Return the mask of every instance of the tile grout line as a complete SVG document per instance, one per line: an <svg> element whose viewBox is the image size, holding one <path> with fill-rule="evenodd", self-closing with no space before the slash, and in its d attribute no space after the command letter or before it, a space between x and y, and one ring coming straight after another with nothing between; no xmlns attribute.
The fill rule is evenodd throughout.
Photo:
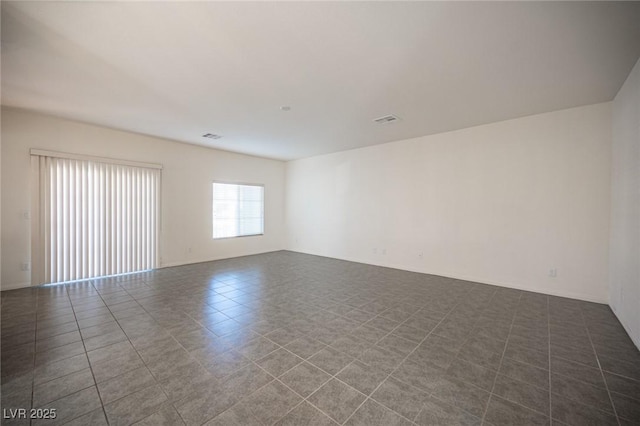
<svg viewBox="0 0 640 426"><path fill-rule="evenodd" d="M546 417L550 417L548 413L544 413L521 404L521 403L499 395L495 395L506 400L527 410L542 414ZM508 376L510 379L544 390L538 386L525 381ZM487 392L487 390L479 386L461 379L460 379L471 386L480 390ZM540 369L537 365L532 364L522 361L518 360L517 362L531 366ZM488 368L474 362L475 361L471 361L463 360L467 362L483 368ZM431 394L430 397L434 398L440 401L452 405ZM477 418L477 416L464 409L461 408L459 409ZM522 291L520 298L526 292ZM498 374L499 374L499 370L494 370ZM467 338L465 342L469 340L471 338ZM508 345L508 341L506 341L506 347ZM492 392L488 392L491 394Z"/></svg>
<svg viewBox="0 0 640 426"><path fill-rule="evenodd" d="M334 378L333 377L328 380L320 385L317 389L312 392L306 397L303 396L287 385L279 379L279 377L274 377L275 381L280 383L302 398L302 400L288 411L282 416L278 419L273 422L274 425L276 423L293 411L299 406L306 402L314 408L322 413L326 416L332 421L336 424L340 424L335 420L327 413L323 410L312 403L307 399L310 397L321 388ZM285 374L285 371L280 377Z"/></svg>
<svg viewBox="0 0 640 426"><path fill-rule="evenodd" d="M605 390L606 390L613 409L613 414L617 421L619 421L619 419L612 400L611 393L609 392L608 385L604 376L604 371L601 367L600 362L591 339L591 337L587 326L583 327L587 330L587 337L589 338L592 352L595 354L598 366L597 368L574 360L563 357L556 357L566 361L592 369L599 370L605 384ZM601 387L592 383L560 373L553 373L553 375L561 376L589 386L601 389ZM551 369L551 339L549 339L549 371L550 393L549 397L550 401L550 412L551 410L551 401L552 397L551 386L551 378L552 374ZM588 406L582 402L573 398L563 397L582 406ZM605 411L600 408L592 407L597 411L610 416L612 412ZM549 335L551 334L550 329L551 325L549 316ZM634 380L634 379L621 375L617 376ZM582 308L580 308L581 312L582 315Z"/></svg>
<svg viewBox="0 0 640 426"><path fill-rule="evenodd" d="M613 410L613 413L619 426L621 425L620 417L619 416L615 405L603 370L601 365L600 360L591 336L591 332L589 329L588 325L584 324L586 325L587 335L591 344L591 348L596 356L596 360L598 365L598 369L604 383L607 394ZM584 313L581 305L580 310L584 321Z"/></svg>
<svg viewBox="0 0 640 426"><path fill-rule="evenodd" d="M65 289L69 298L69 299L78 330L84 350L84 354L90 369L92 376L94 384L92 385L95 387L100 403L104 417L108 425L109 422L104 405L102 398L98 390L97 381L91 364L88 357L88 353L85 344L84 339L81 334L75 311L73 308L73 303L69 294L69 287L65 284ZM70 421L89 413L83 413L83 414L74 418L68 420ZM97 291L93 285L93 284L90 280L89 282L92 288ZM99 295L101 299L102 300L101 294Z"/></svg>
<svg viewBox="0 0 640 426"><path fill-rule="evenodd" d="M121 325L119 321L113 314L109 306L103 301L107 308L125 335L129 343L141 361L144 367L149 373L153 378L155 384L137 390L126 395L122 397L110 402L110 404L114 402L122 399L129 396L134 393L147 389L153 386L158 386L166 398L166 402L169 402L178 415L181 420L186 424L186 422L169 397L169 396L165 390L159 382L156 376L149 369L146 363L140 354L138 350L132 342L128 334L123 330ZM137 305L141 307L144 312L148 315L156 322L157 322L144 306L138 302L136 298L130 295L128 291L117 284L123 290L135 301ZM177 340L171 333L167 332L170 337L177 343L186 350ZM109 379L110 380L128 373L134 370L131 370ZM154 414L156 413L154 412L137 421L141 421ZM146 282L143 278L142 282L146 285ZM100 294L101 300L103 296ZM125 317L120 319L126 319ZM110 421L107 419L108 423Z"/></svg>
<svg viewBox="0 0 640 426"><path fill-rule="evenodd" d="M34 405L35 389L36 385L35 381L36 361L37 352L34 347L34 368L32 371L32 392L31 401L32 409ZM87 386L87 387L80 389L65 395L63 395L53 400L44 404L50 404L61 399L66 397L77 393L92 386ZM37 384L41 385L78 373L78 371L75 371ZM71 307L70 308L74 314L75 319L75 313L73 310L72 304L67 292L66 286L64 290L65 291L66 297L69 301ZM57 362L62 361L71 357L80 355L81 354L76 354L59 359L51 362ZM38 302L38 296L36 293L36 306ZM50 337L51 339L59 335L55 335ZM34 344L37 346L37 337ZM84 353L86 357L86 347ZM37 320L36 322L36 331L37 329ZM76 324L77 326L77 320L75 320ZM95 378L94 380L94 386L95 384ZM72 344L77 342L73 342ZM83 346L84 349L84 343Z"/></svg>
<svg viewBox="0 0 640 426"><path fill-rule="evenodd" d="M253 364L275 379L271 381L277 381L303 399L288 411L279 419L276 422L280 420L300 405L306 402L329 418L332 421L337 424L339 423L317 406L307 399L330 381L334 379L363 395L366 401L367 395L364 394L350 385L337 378L337 375L354 362L358 358L350 357L355 359L350 362L339 370L334 375L310 362L309 359L319 352L331 346L324 343L318 340L321 343L326 345L305 359L290 351L285 347L270 339L264 335L260 335L260 338L263 338L279 347L260 358L261 359L281 349L282 349L302 360L302 361L284 372L278 376L274 376L257 363L256 360L248 358ZM306 397L300 394L280 380L280 378L303 363L308 363L331 377L323 383ZM268 385L266 384L255 391L238 401L232 406L228 408L225 412L229 410L249 396ZM296 337L296 339L305 336L303 335ZM331 348L339 352L344 353L334 348Z"/></svg>
<svg viewBox="0 0 640 426"><path fill-rule="evenodd" d="M306 398L301 395L293 389L291 388L278 378L292 370L301 364L308 361L289 351L281 345L268 339L261 334L259 338L265 338L279 347L260 358L261 359L281 349L282 349L303 360L303 361L297 364L284 372L279 376L275 376L259 365L256 361L241 354L240 355L246 359L257 368L261 370L270 377L273 379L256 389L249 394L236 401L229 407L212 418L207 420L205 423L223 414L242 402L252 395L276 381L302 398L302 400L286 413L283 417L300 405L306 401ZM246 366L235 370L222 379L226 379L236 372L246 368ZM333 419L317 407L313 406L332 420ZM232 348L222 353L226 353L230 350L236 350ZM256 417L251 412L252 418ZM200 364L196 359L195 361L200 365ZM219 338L223 338L223 336L219 336ZM324 386L325 382L320 386ZM203 365L202 367L206 369Z"/></svg>
<svg viewBox="0 0 640 426"><path fill-rule="evenodd" d="M455 309L458 306L463 302L460 301L455 304L435 326L427 334L413 350L409 352L397 366L388 374L384 380L379 383L376 387L370 394L343 423L344 424L348 422L351 417L370 399L376 402L378 402L371 397L392 375L413 353L420 347L433 332ZM414 419L410 421L415 424ZM467 294L470 290L464 293ZM395 413L397 411L391 410ZM383 403L382 405L386 407Z"/></svg>
<svg viewBox="0 0 640 426"><path fill-rule="evenodd" d="M331 416L326 413L321 409L307 399L310 397L322 387L332 380L335 380L354 390L365 397L365 399L361 405L352 413L352 415L366 402L369 397L365 394L338 378L337 375L354 362L359 359L334 348L330 345L318 340L321 343L326 346L315 352L317 353L329 347L339 352L349 356L354 359L339 370L334 375L310 362L309 360L313 355L313 354L308 358L305 359L290 351L284 346L277 343L270 339L265 335L260 335L260 337L265 339L273 343L278 346L278 349L270 352L261 358L261 359L277 351L278 350L283 349L298 358L302 359L302 361L284 372L279 376L274 376L259 365L255 360L249 359L252 362L259 368L269 375L273 377L277 381L289 389L297 395L302 396L302 401L295 406L286 413L283 417L284 417L300 405L305 402L309 403L313 407L328 417L337 424L338 424ZM304 397L280 380L280 376L281 377L298 366L305 362L309 363L309 364L323 372L329 374L330 378L326 381L322 383L319 387L312 392L306 397ZM389 332L381 338L371 345L373 346L377 345L377 343L389 335L402 324L405 322L400 323ZM413 423L415 423L398 413L397 414ZM327 312L334 313L323 308L319 308ZM300 337L304 337L304 335L299 335L295 340ZM346 318L338 314L335 314L342 318ZM239 400L234 406L242 401L243 400ZM258 391L259 389L255 390L252 394ZM351 416L344 421L348 421ZM373 319L379 316L379 314L375 317L371 319ZM232 408L233 406L227 409L226 411ZM358 326L361 326L365 323L363 323ZM381 383L386 380L386 377ZM391 410L392 412L396 413L395 411ZM282 326L277 329L283 328ZM260 388L261 390L264 386ZM266 333L268 334L272 332ZM372 393L376 391L374 390ZM275 420L277 421L281 419ZM388 409L387 407L384 408Z"/></svg>
<svg viewBox="0 0 640 426"><path fill-rule="evenodd" d="M234 370L227 375L222 377L221 379L214 377L218 382L222 381L223 382L227 379L233 374L245 368L249 365L252 364L270 376L277 380L277 378L265 370L252 359L245 356L238 352L241 357L246 359L250 362L247 365ZM229 407L216 415L212 418L207 420L207 422L229 410L239 403L245 398L263 388L273 381L272 379L270 382L260 387L244 397L236 401ZM231 346L227 343L225 343L226 349L216 356L224 354L231 351L237 351L235 346ZM189 351L170 333L168 333L171 338L179 345L191 356ZM185 419L181 415L174 402L170 401L171 404L174 408L182 420L186 423ZM199 366L208 371L208 369L197 359L193 358L193 361L199 365ZM218 336L210 330L206 329L215 335L217 339L225 339L223 337L228 335L233 334L233 332L226 335ZM269 352L266 356L280 349L282 347L276 343L268 340L280 347L273 351ZM182 398L179 399L182 400L188 396L198 391L195 390L186 395ZM264 338L264 336L260 335L255 339L260 338ZM146 363L143 362L146 368Z"/></svg>
<svg viewBox="0 0 640 426"><path fill-rule="evenodd" d="M460 352L463 347L472 337L470 332L469 335L463 338L459 348L456 352L454 357L456 358ZM458 379L474 387L482 390L486 392L486 389L480 387L476 385L465 380ZM444 401L439 398L434 396L435 389L429 393L429 397L433 397L449 405L453 405ZM487 368L473 362L462 359L462 361L474 364L483 368ZM464 409L457 407L463 411L477 418L479 417L471 413ZM490 300L494 297L497 292L497 288L492 294ZM450 338L436 334L436 336L452 340ZM442 369L446 371L450 366L445 369ZM481 310L484 311L485 307Z"/></svg>
<svg viewBox="0 0 640 426"><path fill-rule="evenodd" d="M35 408L34 405L35 390L36 384L35 385L36 367L37 341L38 325L38 316L39 294L39 289L36 293L35 329L34 332L34 350L33 369L31 373L31 384L32 382L31 391L31 408ZM69 299L67 291L65 292L67 299ZM30 424L32 423L31 418L28 423Z"/></svg>
<svg viewBox="0 0 640 426"><path fill-rule="evenodd" d="M264 335L263 335L259 333L255 333L259 336L255 338L263 338L275 344L278 348L272 351L265 355L266 356L267 356L272 353L275 352L280 349L283 349L297 357L303 360L301 361L303 362L307 362L307 360L302 358L295 354L291 352L283 346L276 342L275 342ZM252 363L257 367L264 371L267 374L270 376L274 377L274 379L285 386L290 389L290 388L281 381L276 377L272 375L267 371L255 362L255 361L240 354L242 356L248 360ZM225 335L218 335L214 332L209 329L197 320L192 318L193 320L212 333L218 338L224 339L224 337L234 333L229 333ZM179 345L188 352L189 352L179 341L178 342L174 335L170 333L169 334L173 339ZM237 348L237 347L230 346L230 347L226 349L223 353L229 352L229 351L238 349ZM239 400L226 410L219 414L217 415L219 415L225 412L230 409L234 406L242 401L242 399ZM140 305L147 314L151 315L148 310L138 302L137 301L137 299L136 298L136 302ZM313 407L317 409L324 414L327 415L324 411L320 410L319 408L314 405L310 403ZM335 375L330 377L334 378L342 383L343 383L348 386L350 386L335 377ZM284 372L283 374L284 374L297 366L302 363L298 363L298 364L290 369ZM255 390L252 394L265 387L266 385L261 387L260 388ZM225 312L219 311L213 306L212 306L209 304L206 305L213 307L211 308L215 309L219 312L224 313ZM200 364L200 362L194 359L194 361L198 363L201 366L206 369L205 367ZM303 401L301 401L299 405L303 402L304 402L307 401L307 398L303 398ZM284 328L282 327L278 327L276 330L279 329ZM227 317L231 320L233 320L233 318L229 317ZM325 345L325 347L329 347L331 345ZM330 417L332 416L327 416L332 420L334 420ZM294 389L291 389L291 390L297 394L298 393L292 390ZM124 291L128 293L125 288ZM337 373L335 374L338 374L341 370L342 372L342 369ZM172 402L172 406L174 406L175 408L175 406ZM299 336L297 337L303 337L301 336L303 335ZM329 312L331 311L326 311L326 310L324 311ZM323 309L321 308L321 310L325 310ZM246 327L244 328L248 328L250 327ZM326 384L326 382L322 384ZM320 369L323 371L325 370ZM179 411L178 414L180 415ZM275 330L271 330L274 331L276 331ZM108 304L107 307L108 309ZM265 357L260 357L263 358ZM145 365L146 367L146 362ZM122 373L125 374L127 373Z"/></svg>
<svg viewBox="0 0 640 426"><path fill-rule="evenodd" d="M91 281L91 284L109 312L126 338L126 339L134 350L144 365L148 372L148 368L142 359L142 358L131 341L129 337L123 329L120 323L111 310L110 306L107 303L98 289L97 290ZM137 390L115 400L108 402L110 404L131 395L136 392L150 388L152 386L159 386L168 401L169 399L164 390L157 381L156 377L152 374L154 380L154 384ZM106 409L99 391L98 390L98 383L94 376L94 380L97 392L100 399L104 414L108 424L111 423L110 422L106 414ZM117 280L113 283L124 291L144 310L144 309L125 289L121 287ZM104 381L105 382L122 376L134 370L130 370L117 375ZM123 341L114 343L94 349L95 350L101 349L123 342ZM90 367L93 375L93 368L90 361L89 362ZM138 421L140 421L149 416L146 416ZM127 303L126 301L121 303ZM85 353L87 353L85 347ZM84 345L84 338L83 340L82 339ZM153 413L149 415L155 414Z"/></svg>
<svg viewBox="0 0 640 426"><path fill-rule="evenodd" d="M339 370L333 375L327 371L316 365L308 361L308 359L304 359L303 362L307 362L314 367L327 374L331 377L328 380L324 382L317 388L306 397L304 397L288 386L278 378L281 377L301 364L301 363L282 373L279 377L275 377L275 379L304 399L297 405L299 405L305 402L309 403L313 407L327 416L333 421L337 424L340 424L329 415L310 401L308 399L329 382L332 380L335 380L354 390L365 397L365 399L356 409L345 421L344 424L348 421L351 416L357 412L361 405L365 403L369 397L369 396L345 382L336 376L341 373L345 369L354 362L359 360L359 359L348 354L345 354L349 356L354 359ZM331 347L330 345L326 345L326 347L321 349L315 353L317 353L324 349L327 347ZM345 353L333 348L331 348L341 353ZM410 420L398 413L397 414L406 419ZM287 414L291 411L297 407L297 406L290 410ZM381 383L386 380L386 377ZM314 355L312 355L308 358L310 358ZM412 420L411 423L415 423ZM374 390L372 393L376 391ZM395 413L395 411L391 410Z"/></svg>
<svg viewBox="0 0 640 426"><path fill-rule="evenodd" d="M548 349L548 374L549 388L548 392L549 408L549 417L551 422L553 422L552 394L552 384L551 361L551 320L550 297L548 296L546 297L547 317L547 321Z"/></svg>
<svg viewBox="0 0 640 426"><path fill-rule="evenodd" d="M148 306L153 306L154 300L160 302L164 298L168 297L168 296L177 295L177 292L173 291L170 291L171 295L165 290L169 289L165 286L166 287L162 287L163 292L161 296L151 294L154 292L142 292L143 295L149 297L141 297L140 300L148 300L152 305L148 303L144 304ZM551 298L547 295L546 301L547 313L547 334L549 341L547 346L549 354L548 353L547 359L550 365L551 355L551 342L550 338L551 334L551 321L550 314ZM599 359L596 353L598 367L600 370L600 374L603 378L605 382L605 386L607 387L608 395L617 420L619 425L623 420L619 417L615 411L615 407L612 400L612 394L608 388L607 382L604 376L605 371L603 369ZM410 316L410 317L400 322L392 329L370 346L374 347L378 346L378 343L394 333L396 330L404 324L406 324L413 315ZM172 308L182 311L189 309L197 309L200 307L194 303L189 304L187 300L180 299L180 303ZM278 284L277 287L280 290L286 291L289 289L294 289L296 288L302 293L308 289L306 285L302 288L303 287L295 287L292 283L288 282L283 285ZM194 282L190 284L183 287L183 288L187 289L199 289L198 284L196 281L204 279L204 274L193 275L196 279L190 278ZM424 342L429 335L435 336L434 329L438 327L441 322L447 318L451 318L451 310L445 314L445 315L431 331L426 335L418 345L418 346ZM282 309L282 313L287 313L291 314L292 318L297 318L296 314L294 307L289 305L287 299L287 303ZM144 312L148 313L147 309L143 306L139 300L129 292L130 289L134 293L136 292L137 288L132 289L122 288L123 291L130 296L136 301L138 305L142 306ZM328 299L328 295L329 291L327 290L326 292L318 293L309 293L312 294L317 294L316 298L318 297L338 303L341 303L335 300L336 298ZM354 361L353 360L335 374L331 376L330 380L334 378L339 382L345 384L345 386L351 386L342 381L335 376L341 373L347 366L351 365ZM36 293L36 306L40 306L44 302L46 302L46 295L42 295L42 297ZM323 308L318 308L319 311L326 311L335 315L339 317L351 320L351 319L329 309ZM372 397L364 395L365 396L365 400L352 414L346 421L349 421L361 406L369 400L375 401L376 400ZM589 334L590 342L592 350L595 352L594 347L594 339L597 333L591 333L591 330L588 330ZM358 296L357 292L353 289L346 292L339 293L342 294L346 297ZM84 301L86 296L81 293L73 294L75 300L82 302ZM277 382L289 389L297 395L300 395L287 386L282 380L275 376L273 383ZM68 286L65 290L66 300L71 300L70 298L73 289ZM234 349L237 351L242 345L234 343L232 344L227 343L229 349ZM32 390L32 405L33 403L34 392L35 384L35 376L31 376ZM394 372L398 370L399 366L396 366L386 377L383 383L390 377L393 376ZM191 316L191 314L186 314L192 319L206 330L209 330L204 326L198 320ZM78 318L76 314L74 305L72 302L72 312L73 310L76 325L78 325ZM271 340L260 333L254 332L256 337L264 338L266 340L272 342ZM382 313L376 314L373 319L372 317L369 321L373 320L378 317L385 318L387 317L383 317L385 311L380 312ZM206 293L198 290L197 297L206 298ZM281 349L285 349L285 351L290 352L286 347L278 344L274 342L278 347L274 351ZM315 268L311 271L316 271L315 277L325 269L321 268ZM246 329L253 331L250 326L250 322L241 321L240 324L247 324ZM394 411L389 409L382 404L384 409L394 413L406 419L407 418ZM494 395L493 390L495 387L497 378L495 378L493 382L492 389L489 395ZM508 336L510 336L514 327L514 322L512 318L512 322L510 327ZM549 393L549 402L550 406L548 415L550 415L551 411L551 387ZM245 305L253 309L258 309L254 307L256 302L252 302L247 305ZM235 300L227 297L227 299L231 300L244 306L240 299ZM290 411L292 411L306 400L304 397L303 400L293 407ZM502 363L506 355L505 349L503 349L503 353L501 357L501 363ZM383 286L377 286L376 289L378 292L383 291ZM320 410L312 404L309 404L324 415L327 414ZM407 291L411 290L412 287L409 285L409 281L407 281ZM323 343L324 347L327 347L335 349L331 344L327 345ZM416 351L417 347L410 351L407 357ZM582 365L582 363L575 361L570 358L566 359L571 362L575 362ZM238 339L234 337L229 340L237 343ZM215 337L225 337L234 333L227 333L226 335L220 336ZM303 271L304 273L304 268L300 268L293 271ZM36 323L36 334L38 329L42 329L42 327L39 327ZM551 376L551 370L549 364L549 381ZM409 296L404 296L403 299L403 304ZM122 325L120 325L120 320L115 320L119 325L122 330ZM302 362L309 362L308 359L303 359L301 356ZM236 292L233 290L229 290L226 294L230 294L232 292ZM229 318L235 321L236 316L235 315ZM275 314L278 314L278 318L280 318L280 313L276 310ZM173 334L169 333L172 336L173 340L177 340ZM621 377L625 377L627 376L611 373ZM372 393L374 393L380 386L379 384ZM111 307L105 305L108 309L111 313ZM44 314L47 318L50 314L46 312ZM129 342L131 342L129 336L125 334ZM400 363L400 365L406 360L406 356ZM459 306L460 301L458 304L451 309L455 310L456 306ZM354 357L349 354L352 358L359 359L358 356ZM490 398L487 404L487 409L491 400ZM269 303L273 302L270 295ZM408 383L407 385L415 388L416 387ZM168 282L166 276L163 282ZM280 376L287 374L287 372L283 372ZM132 317L130 316L122 319L122 320L127 319ZM251 360L253 364L257 365L255 361ZM211 306L214 310L213 305L207 304L207 306ZM320 389L326 382L317 388ZM165 305L169 305L169 303L164 301ZM470 340L468 336L465 340L466 341ZM262 286L263 290L264 289L269 287ZM98 294L99 297L102 298L102 294ZM84 306L80 302L78 306ZM187 349L178 342L185 350ZM486 415L486 409L484 414L483 419ZM355 389L358 393L363 394L356 389ZM439 400L432 395L431 395L434 399ZM81 338L84 346L84 339ZM419 311L425 308L421 308L417 310ZM265 355L266 356L273 352L273 351ZM582 309L587 309L587 307L583 307ZM399 380L399 382L406 383L400 380ZM273 294L277 294L276 290ZM88 296L86 300L90 300ZM394 307L390 305L392 307L388 309L392 309ZM364 323L360 323L361 327ZM3 303L6 302L3 298ZM86 353L86 345L85 348L85 355ZM37 343L37 336L36 338L36 345ZM259 365L257 367L262 369ZM95 375L94 377L94 384L95 382ZM610 415L609 411L606 413ZM282 323L281 325L282 326L277 328L283 327ZM149 289L153 289L150 286ZM464 292L459 294L465 294ZM354 307L353 309L359 309ZM232 311L235 313L238 311ZM38 314L36 311L36 317ZM383 322L381 325L385 325ZM388 350L390 348L384 348ZM104 412L104 405L103 407L102 407ZM271 291L269 294L272 295ZM508 342L508 337L507 338L507 344ZM236 295L238 297L242 297L237 295ZM522 297L522 294L519 296ZM296 366L291 367L295 368ZM412 303L406 302L410 304ZM113 306L117 306L117 304ZM296 354L292 354L296 356ZM531 364L525 363L529 365ZM287 413L285 416L289 414Z"/></svg>
<svg viewBox="0 0 640 426"><path fill-rule="evenodd" d="M494 394L495 384L496 384L505 355L513 328L517 314L517 306L519 305L522 298L523 292L520 292L517 303L516 304L516 308L513 312L511 322L505 343L498 366L492 385L491 389L489 392L489 398L486 405L483 415L481 419L481 425L485 424L487 414L490 406L491 400Z"/></svg>

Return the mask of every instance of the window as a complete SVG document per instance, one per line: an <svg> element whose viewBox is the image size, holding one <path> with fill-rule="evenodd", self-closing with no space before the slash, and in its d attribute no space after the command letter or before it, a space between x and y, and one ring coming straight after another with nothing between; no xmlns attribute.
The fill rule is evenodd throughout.
<svg viewBox="0 0 640 426"><path fill-rule="evenodd" d="M213 182L213 239L257 235L262 235L264 231L264 187L260 185L245 185Z"/></svg>

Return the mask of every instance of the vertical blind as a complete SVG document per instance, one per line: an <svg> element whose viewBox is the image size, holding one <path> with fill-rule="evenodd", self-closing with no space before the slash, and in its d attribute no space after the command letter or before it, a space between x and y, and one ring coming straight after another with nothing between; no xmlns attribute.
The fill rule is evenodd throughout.
<svg viewBox="0 0 640 426"><path fill-rule="evenodd" d="M225 238L241 236L260 235L264 233L264 187L260 185L246 185L222 183L213 183L213 238Z"/></svg>
<svg viewBox="0 0 640 426"><path fill-rule="evenodd" d="M41 155L36 155L37 183L37 237L34 246L34 284L62 282L152 269L157 266L158 249L160 169Z"/></svg>

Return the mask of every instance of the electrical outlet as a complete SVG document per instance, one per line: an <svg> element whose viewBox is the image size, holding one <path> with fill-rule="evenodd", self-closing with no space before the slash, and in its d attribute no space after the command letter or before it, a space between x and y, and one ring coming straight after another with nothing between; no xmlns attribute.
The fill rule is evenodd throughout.
<svg viewBox="0 0 640 426"><path fill-rule="evenodd" d="M557 269L555 268L553 268L549 270L549 277L554 278L558 277L557 276Z"/></svg>
<svg viewBox="0 0 640 426"><path fill-rule="evenodd" d="M188 247L187 252L187 253L191 254L189 253L192 253L192 248L190 247Z"/></svg>
<svg viewBox="0 0 640 426"><path fill-rule="evenodd" d="M26 262L25 263L21 263L21 271L29 271L30 269L30 263Z"/></svg>
<svg viewBox="0 0 640 426"><path fill-rule="evenodd" d="M423 259L423 255L424 255L422 251L420 253L419 251L418 258Z"/></svg>

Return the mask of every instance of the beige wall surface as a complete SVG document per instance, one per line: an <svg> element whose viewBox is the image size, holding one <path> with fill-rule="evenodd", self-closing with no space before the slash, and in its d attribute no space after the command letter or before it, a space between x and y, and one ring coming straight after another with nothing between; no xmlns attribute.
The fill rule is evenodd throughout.
<svg viewBox="0 0 640 426"><path fill-rule="evenodd" d="M22 264L30 262L31 219L27 218L31 209L30 155L29 150L33 148L79 154L162 164L162 229L160 237L161 267L244 255L283 249L284 222L283 218L285 166L284 162L220 151L66 120L10 108L2 108L1 182L2 186L1 221L1 286L2 290L30 285L30 271L22 271ZM212 184L213 180L265 184L265 234L262 236L212 240Z"/></svg>
<svg viewBox="0 0 640 426"><path fill-rule="evenodd" d="M608 256L610 205L611 103L604 103L542 114L450 132L299 160L287 163L286 211L289 249L314 254L601 302L608 302Z"/></svg>

